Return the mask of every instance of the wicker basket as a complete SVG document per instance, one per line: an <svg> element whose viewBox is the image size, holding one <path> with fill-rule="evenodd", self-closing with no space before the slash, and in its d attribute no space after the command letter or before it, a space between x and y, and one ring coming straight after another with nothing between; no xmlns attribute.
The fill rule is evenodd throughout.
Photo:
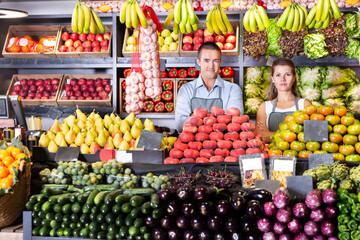
<svg viewBox="0 0 360 240"><path fill-rule="evenodd" d="M14 223L19 216L21 215L30 194L31 170L31 164L27 163L24 167L24 171L19 172L19 180L14 187L14 193L9 193L1 197L0 198L0 228L6 227Z"/></svg>

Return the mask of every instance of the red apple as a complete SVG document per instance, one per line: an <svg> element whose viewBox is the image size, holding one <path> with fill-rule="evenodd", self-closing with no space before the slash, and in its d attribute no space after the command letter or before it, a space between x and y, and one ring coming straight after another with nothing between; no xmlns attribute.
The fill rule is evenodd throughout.
<svg viewBox="0 0 360 240"><path fill-rule="evenodd" d="M65 84L64 89L65 91L72 90L72 86L69 84Z"/></svg>
<svg viewBox="0 0 360 240"><path fill-rule="evenodd" d="M102 42L100 41L104 40L103 35L104 34L100 33L96 35L95 39L99 42ZM109 40L109 39L108 38L108 40Z"/></svg>
<svg viewBox="0 0 360 240"><path fill-rule="evenodd" d="M50 92L48 91L44 91L43 94L44 97L50 97Z"/></svg>
<svg viewBox="0 0 360 240"><path fill-rule="evenodd" d="M43 100L46 100L50 98L46 96L44 96L40 98Z"/></svg>
<svg viewBox="0 0 360 240"><path fill-rule="evenodd" d="M21 86L26 85L27 85L27 79L21 79L19 82Z"/></svg>
<svg viewBox="0 0 360 240"><path fill-rule="evenodd" d="M82 95L81 91L75 91L74 94L75 97L81 97Z"/></svg>
<svg viewBox="0 0 360 240"><path fill-rule="evenodd" d="M73 33L70 35L70 39L71 39L75 42L77 39L78 41L79 34L77 33Z"/></svg>
<svg viewBox="0 0 360 240"><path fill-rule="evenodd" d="M61 97L61 100L68 100L69 98L65 96Z"/></svg>
<svg viewBox="0 0 360 240"><path fill-rule="evenodd" d="M105 39L101 41L100 44L101 47L104 48L106 47L107 49L109 42L109 40Z"/></svg>
<svg viewBox="0 0 360 240"><path fill-rule="evenodd" d="M112 86L110 85L106 85L104 89L107 93L110 93L112 88Z"/></svg>
<svg viewBox="0 0 360 240"><path fill-rule="evenodd" d="M54 85L59 85L59 79L58 78L54 78L51 80L51 84Z"/></svg>
<svg viewBox="0 0 360 240"><path fill-rule="evenodd" d="M70 85L73 86L77 85L78 80L76 78L72 78L70 81Z"/></svg>
<svg viewBox="0 0 360 240"><path fill-rule="evenodd" d="M61 37L63 41L65 41L69 39L70 39L70 34L67 32L63 32Z"/></svg>
<svg viewBox="0 0 360 240"><path fill-rule="evenodd" d="M68 50L66 46L65 45L61 45L59 48L59 52L67 52ZM71 40L70 38L69 40Z"/></svg>
<svg viewBox="0 0 360 240"><path fill-rule="evenodd" d="M219 42L214 43L219 46L220 50L223 50L224 48L224 47L223 43Z"/></svg>
<svg viewBox="0 0 360 240"><path fill-rule="evenodd" d="M233 35L231 35L226 38L226 43L232 43L234 46L236 43L236 37Z"/></svg>
<svg viewBox="0 0 360 240"><path fill-rule="evenodd" d="M87 40L83 42L82 46L86 49L87 47L91 47L92 45L91 41Z"/></svg>
<svg viewBox="0 0 360 240"><path fill-rule="evenodd" d="M92 41L94 41L96 36L94 33L89 33L87 36L87 40Z"/></svg>
<svg viewBox="0 0 360 240"><path fill-rule="evenodd" d="M18 85L14 85L13 90L14 91L21 91L22 89L21 85L17 84Z"/></svg>
<svg viewBox="0 0 360 240"><path fill-rule="evenodd" d="M204 35L204 31L200 29L199 29L194 33L194 37L195 36L203 37Z"/></svg>
<svg viewBox="0 0 360 240"><path fill-rule="evenodd" d="M38 92L35 94L35 97L41 98L43 96L42 93Z"/></svg>
<svg viewBox="0 0 360 240"><path fill-rule="evenodd" d="M90 86L94 85L94 79L87 79L86 84L86 85Z"/></svg>
<svg viewBox="0 0 360 240"><path fill-rule="evenodd" d="M80 46L76 48L75 52L84 52L84 47L82 46Z"/></svg>
<svg viewBox="0 0 360 240"><path fill-rule="evenodd" d="M37 91L37 86L35 85L31 85L29 88L30 91L35 92Z"/></svg>
<svg viewBox="0 0 360 240"><path fill-rule="evenodd" d="M100 85L96 87L96 91L99 93L104 90L103 86Z"/></svg>
<svg viewBox="0 0 360 240"><path fill-rule="evenodd" d="M27 85L23 85L25 86L22 86L21 90L28 92L30 89L31 88Z"/></svg>
<svg viewBox="0 0 360 240"><path fill-rule="evenodd" d="M50 85L51 83L51 79L50 78L46 78L45 80L44 78L44 85Z"/></svg>
<svg viewBox="0 0 360 240"><path fill-rule="evenodd" d="M95 86L91 85L88 87L88 91L91 93L95 92L96 91Z"/></svg>
<svg viewBox="0 0 360 240"><path fill-rule="evenodd" d="M80 85L76 85L75 86L74 85L72 89L74 92L79 91L80 91Z"/></svg>
<svg viewBox="0 0 360 240"><path fill-rule="evenodd" d="M74 93L73 92L72 90L67 90L66 93L67 98L68 97L72 97Z"/></svg>
<svg viewBox="0 0 360 240"><path fill-rule="evenodd" d="M36 86L40 86L43 85L44 82L43 79L40 79L36 80L35 84Z"/></svg>
<svg viewBox="0 0 360 240"><path fill-rule="evenodd" d="M233 44L231 43L226 43L224 46L224 50L233 50L235 48Z"/></svg>
<svg viewBox="0 0 360 240"><path fill-rule="evenodd" d="M98 98L98 94L95 90L95 92L91 92L90 95L92 97L95 99L97 96Z"/></svg>
<svg viewBox="0 0 360 240"><path fill-rule="evenodd" d="M31 90L28 94L28 97L34 98L35 96L35 92L31 92Z"/></svg>
<svg viewBox="0 0 360 240"><path fill-rule="evenodd" d="M105 86L110 84L110 79L103 79L102 81L102 85Z"/></svg>
<svg viewBox="0 0 360 240"><path fill-rule="evenodd" d="M38 86L37 91L41 93L45 91L45 87L43 86Z"/></svg>
<svg viewBox="0 0 360 240"><path fill-rule="evenodd" d="M56 90L52 90L50 93L51 96L55 96L57 92Z"/></svg>
<svg viewBox="0 0 360 240"><path fill-rule="evenodd" d="M193 42L193 40L191 36L185 36L183 39L183 44L192 44Z"/></svg>
<svg viewBox="0 0 360 240"><path fill-rule="evenodd" d="M101 52L101 48L99 47L93 47L92 51L95 52Z"/></svg>
<svg viewBox="0 0 360 240"><path fill-rule="evenodd" d="M204 42L215 42L215 40L213 36L212 35L208 35L204 37Z"/></svg>
<svg viewBox="0 0 360 240"><path fill-rule="evenodd" d="M223 36L226 38L228 38L228 36L235 35L234 31L230 32Z"/></svg>
<svg viewBox="0 0 360 240"><path fill-rule="evenodd" d="M80 40L76 40L73 45L76 49L77 48L80 46L82 46L82 42Z"/></svg>
<svg viewBox="0 0 360 240"><path fill-rule="evenodd" d="M85 33L81 33L78 38L79 40L83 42L87 40L87 35Z"/></svg>
<svg viewBox="0 0 360 240"><path fill-rule="evenodd" d="M76 50L77 49L73 46L71 46L67 49L69 53L70 52L75 52Z"/></svg>
<svg viewBox="0 0 360 240"><path fill-rule="evenodd" d="M83 91L82 96L86 98L90 96L90 92L88 91ZM86 86L85 84L84 86Z"/></svg>
<svg viewBox="0 0 360 240"><path fill-rule="evenodd" d="M193 49L192 45L187 43L183 45L183 50L186 51L192 51Z"/></svg>
<svg viewBox="0 0 360 240"><path fill-rule="evenodd" d="M77 83L78 85L83 86L81 85L86 85L86 79L84 78L80 78Z"/></svg>
<svg viewBox="0 0 360 240"><path fill-rule="evenodd" d="M12 91L10 95L17 95L20 94L16 91Z"/></svg>
<svg viewBox="0 0 360 240"><path fill-rule="evenodd" d="M111 36L110 32L106 32L103 36L104 39L109 40L110 40Z"/></svg>
<svg viewBox="0 0 360 240"><path fill-rule="evenodd" d="M92 52L92 47L85 47L84 50L84 52Z"/></svg>
<svg viewBox="0 0 360 240"><path fill-rule="evenodd" d="M74 41L71 39L69 39L65 41L64 45L67 47L73 46Z"/></svg>
<svg viewBox="0 0 360 240"><path fill-rule="evenodd" d="M28 85L31 86L31 85L35 85L35 81L37 80L34 79L29 79L28 81Z"/></svg>
<svg viewBox="0 0 360 240"><path fill-rule="evenodd" d="M192 33L186 33L185 32L184 37L189 36L189 37L193 37L195 35Z"/></svg>
<svg viewBox="0 0 360 240"><path fill-rule="evenodd" d="M102 97L103 98L107 96L108 95L106 91L103 91L99 92L99 97Z"/></svg>
<svg viewBox="0 0 360 240"><path fill-rule="evenodd" d="M52 86L50 85L46 85L45 90L47 91L51 91L52 90Z"/></svg>
<svg viewBox="0 0 360 240"><path fill-rule="evenodd" d="M82 92L87 91L88 91L88 86L86 85L82 85L81 88L80 88Z"/></svg>
<svg viewBox="0 0 360 240"><path fill-rule="evenodd" d="M94 100L102 100L102 98L97 96L98 97L94 97Z"/></svg>
<svg viewBox="0 0 360 240"><path fill-rule="evenodd" d="M198 51L198 50L202 44L194 44L193 51Z"/></svg>
<svg viewBox="0 0 360 240"><path fill-rule="evenodd" d="M52 87L52 91L57 91L59 86L60 85L53 85Z"/></svg>
<svg viewBox="0 0 360 240"><path fill-rule="evenodd" d="M78 100L77 97L73 96L72 96L68 99L71 100Z"/></svg>
<svg viewBox="0 0 360 240"><path fill-rule="evenodd" d="M27 92L23 90L22 89L19 93L19 97L20 96L25 98L27 96Z"/></svg>
<svg viewBox="0 0 360 240"><path fill-rule="evenodd" d="M102 97L102 100L108 100L109 98L109 96L106 96Z"/></svg>
<svg viewBox="0 0 360 240"><path fill-rule="evenodd" d="M102 83L102 78L97 78L94 83L94 84L96 87L100 85L101 87Z"/></svg>
<svg viewBox="0 0 360 240"><path fill-rule="evenodd" d="M204 34L205 38L207 36L212 36L213 34L209 32L207 28L204 30Z"/></svg>
<svg viewBox="0 0 360 240"><path fill-rule="evenodd" d="M197 36L195 36L194 38L194 42L193 40L194 44L202 44L204 42L203 37Z"/></svg>
<svg viewBox="0 0 360 240"><path fill-rule="evenodd" d="M100 42L96 40L92 42L91 46L94 48L96 47L100 47Z"/></svg>
<svg viewBox="0 0 360 240"><path fill-rule="evenodd" d="M220 42L224 44L225 42L225 37L221 35L219 35L215 37L215 43L218 42Z"/></svg>
<svg viewBox="0 0 360 240"><path fill-rule="evenodd" d="M86 97L85 101L86 100L93 100L93 98L91 97Z"/></svg>
<svg viewBox="0 0 360 240"><path fill-rule="evenodd" d="M99 51L103 52L107 52L108 51L108 47L101 47L101 50Z"/></svg>

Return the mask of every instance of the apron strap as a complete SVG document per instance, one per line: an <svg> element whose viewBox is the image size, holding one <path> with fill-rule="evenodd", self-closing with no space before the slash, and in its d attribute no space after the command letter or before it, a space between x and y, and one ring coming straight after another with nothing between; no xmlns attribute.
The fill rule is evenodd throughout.
<svg viewBox="0 0 360 240"><path fill-rule="evenodd" d="M278 101L277 96L274 101L273 108L272 107L272 112L275 112L276 107L277 103L277 99Z"/></svg>
<svg viewBox="0 0 360 240"><path fill-rule="evenodd" d="M295 104L296 110L299 110L298 103L297 99L295 95L293 95ZM276 107L277 103L277 99L278 101L277 96L274 101L273 108L272 107L272 112L275 112Z"/></svg>

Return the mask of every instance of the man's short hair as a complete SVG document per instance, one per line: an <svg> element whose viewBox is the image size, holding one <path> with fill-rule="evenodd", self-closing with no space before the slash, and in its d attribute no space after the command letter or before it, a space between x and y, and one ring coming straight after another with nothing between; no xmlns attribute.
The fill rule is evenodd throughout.
<svg viewBox="0 0 360 240"><path fill-rule="evenodd" d="M221 56L221 50L218 45L212 42L207 42L203 43L200 47L199 46L197 58L200 59L201 51L204 49L211 50L215 50L219 52L220 54L220 58Z"/></svg>

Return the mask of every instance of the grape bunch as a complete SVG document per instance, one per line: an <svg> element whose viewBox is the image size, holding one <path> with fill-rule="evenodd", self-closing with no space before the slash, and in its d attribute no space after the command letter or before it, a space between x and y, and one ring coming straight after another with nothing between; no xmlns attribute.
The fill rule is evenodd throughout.
<svg viewBox="0 0 360 240"><path fill-rule="evenodd" d="M72 184L82 186L92 185L99 184L103 182L103 178L101 174L91 173L87 174L81 175L73 175L72 178Z"/></svg>
<svg viewBox="0 0 360 240"><path fill-rule="evenodd" d="M233 175L224 171L220 171L210 170L212 171L208 171L207 175L205 175L205 183L209 185L211 185L222 188L227 187L227 188L231 187L236 180L234 179Z"/></svg>
<svg viewBox="0 0 360 240"><path fill-rule="evenodd" d="M149 173L143 176L141 176L141 184L143 188L153 188L157 190L170 186L170 184L169 177L166 175L159 175L159 176L152 174L154 173L149 172Z"/></svg>
<svg viewBox="0 0 360 240"><path fill-rule="evenodd" d="M51 170L48 168L44 168L46 169L41 170L39 174L43 183L58 184L67 184L71 183L71 178L70 176L66 176L63 172L59 172L58 169L55 168Z"/></svg>
<svg viewBox="0 0 360 240"><path fill-rule="evenodd" d="M171 181L172 186L178 187L183 186L197 185L199 178L199 173L187 173L183 171L182 171L177 175L175 174L171 175Z"/></svg>

